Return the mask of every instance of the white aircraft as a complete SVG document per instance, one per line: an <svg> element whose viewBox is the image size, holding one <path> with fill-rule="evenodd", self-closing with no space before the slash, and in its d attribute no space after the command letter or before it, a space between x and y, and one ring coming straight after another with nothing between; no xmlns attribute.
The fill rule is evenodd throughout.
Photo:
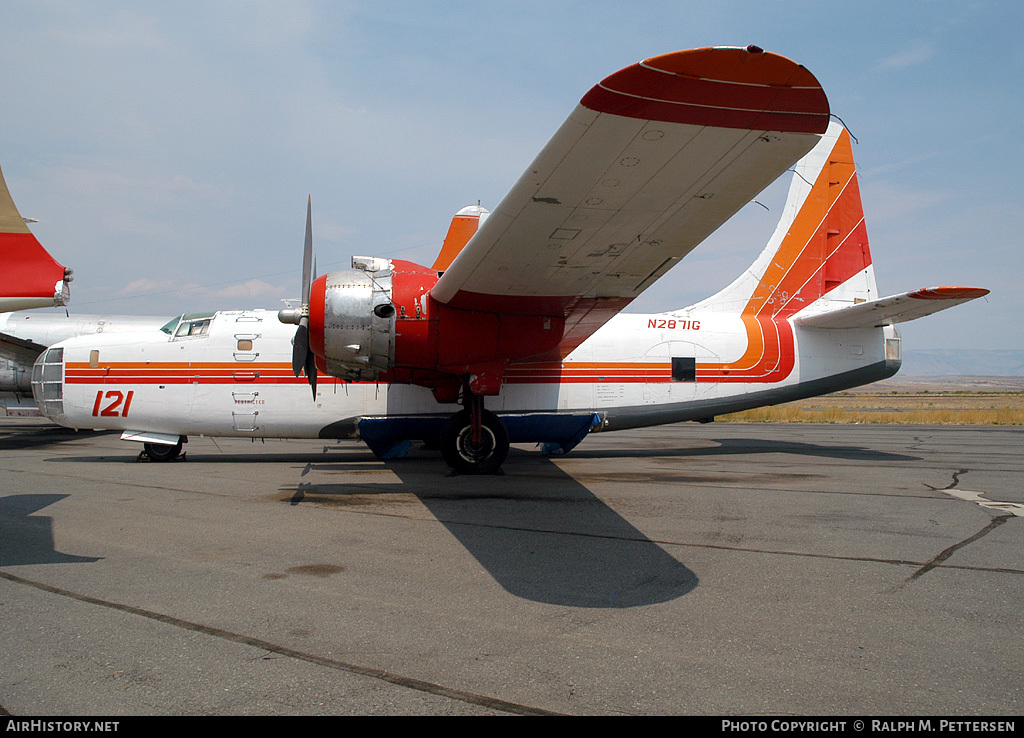
<svg viewBox="0 0 1024 738"><path fill-rule="evenodd" d="M360 438L379 456L399 455L415 439L437 442L446 462L459 473L493 473L503 464L510 443L541 443L549 451L567 452L590 433L685 421L708 421L717 415L836 391L888 378L901 366L901 340L895 325L982 296L987 289L939 286L880 299L877 293L849 134L831 118L825 94L809 71L785 58L751 47L697 49L648 59L612 75L590 90L494 212L468 207L455 216L438 260L429 268L398 260L355 256L351 269L312 278L310 210L308 206L302 308L278 313L251 310L182 315L149 332L95 333L55 343L35 363L31 386L44 414L67 427L123 430L123 439L142 441L151 460L176 459L188 435L297 438ZM755 263L721 292L688 308L649 316L619 311L798 159L782 221Z"/></svg>
<svg viewBox="0 0 1024 738"><path fill-rule="evenodd" d="M0 312L34 308L66 305L70 297L69 284L72 279L72 272L56 262L32 234L14 204L3 176L0 170L0 275Z"/></svg>
<svg viewBox="0 0 1024 738"><path fill-rule="evenodd" d="M28 311L0 313L0 393L9 393L21 397L32 397L31 382L32 365L49 346L73 337L116 332L157 330L168 321L168 316L152 317L121 315L76 315Z"/></svg>

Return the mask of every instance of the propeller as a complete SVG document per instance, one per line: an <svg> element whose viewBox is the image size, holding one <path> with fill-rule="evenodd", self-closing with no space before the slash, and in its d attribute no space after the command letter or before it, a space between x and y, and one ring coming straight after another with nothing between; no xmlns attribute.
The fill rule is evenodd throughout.
<svg viewBox="0 0 1024 738"><path fill-rule="evenodd" d="M309 310L312 262L311 196L307 202L307 213L303 262L301 305L299 312L291 311L286 321L284 311L278 315L282 322L297 322L298 326L293 342L292 365L293 372L296 377L304 370L311 388L314 400L316 396L317 373L314 354L309 350Z"/></svg>

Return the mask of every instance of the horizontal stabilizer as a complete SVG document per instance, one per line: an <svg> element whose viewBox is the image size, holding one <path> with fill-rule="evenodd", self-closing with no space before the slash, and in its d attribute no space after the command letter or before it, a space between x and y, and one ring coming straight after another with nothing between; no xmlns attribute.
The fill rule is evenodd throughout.
<svg viewBox="0 0 1024 738"><path fill-rule="evenodd" d="M981 288L943 286L917 290L876 300L861 303L831 311L795 318L795 322L803 327L825 329L868 328L913 320L966 302L987 295L989 290Z"/></svg>

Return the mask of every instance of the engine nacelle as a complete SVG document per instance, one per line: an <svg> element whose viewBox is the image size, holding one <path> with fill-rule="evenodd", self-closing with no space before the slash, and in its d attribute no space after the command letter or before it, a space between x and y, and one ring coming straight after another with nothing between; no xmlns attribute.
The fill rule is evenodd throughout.
<svg viewBox="0 0 1024 738"><path fill-rule="evenodd" d="M395 365L395 309L392 299L392 269L390 260L365 257L352 257L353 269L332 272L315 279L311 286L310 305L310 348L321 359L328 374L354 381L372 381Z"/></svg>
<svg viewBox="0 0 1024 738"><path fill-rule="evenodd" d="M504 311L504 304L488 305L483 309L459 309L435 302L430 294L439 277L436 270L400 260L354 257L352 270L333 272L312 281L309 305L309 344L321 372L352 381L376 381L410 383L429 387L451 402L465 379L473 393L492 395L500 391L505 366L510 362L544 355L556 348L565 331L564 316ZM302 313L288 310L282 321L298 322Z"/></svg>
<svg viewBox="0 0 1024 738"><path fill-rule="evenodd" d="M31 395L31 368L13 360L0 358L0 392L10 392L25 396Z"/></svg>

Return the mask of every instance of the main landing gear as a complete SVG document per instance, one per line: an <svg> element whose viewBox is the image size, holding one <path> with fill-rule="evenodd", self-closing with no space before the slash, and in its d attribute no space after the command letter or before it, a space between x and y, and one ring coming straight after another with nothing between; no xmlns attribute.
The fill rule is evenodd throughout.
<svg viewBox="0 0 1024 738"><path fill-rule="evenodd" d="M458 474L493 474L499 470L509 451L509 438L507 430L498 416L483 408L483 397L472 393L466 388L464 395L464 409L451 417L443 427L439 439L441 454L446 463Z"/></svg>
<svg viewBox="0 0 1024 738"><path fill-rule="evenodd" d="M188 440L181 436L176 445L153 443L144 443L144 454L153 462L168 462L177 459L181 453L183 440Z"/></svg>

